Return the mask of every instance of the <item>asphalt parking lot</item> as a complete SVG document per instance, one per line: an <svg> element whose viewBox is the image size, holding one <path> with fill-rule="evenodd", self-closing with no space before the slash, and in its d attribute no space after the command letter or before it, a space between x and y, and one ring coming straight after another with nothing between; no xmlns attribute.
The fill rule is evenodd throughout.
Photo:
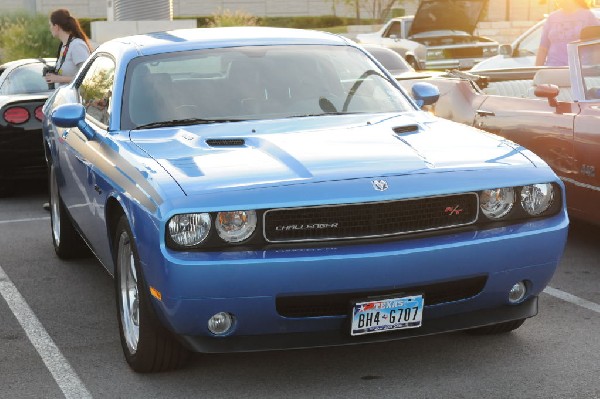
<svg viewBox="0 0 600 399"><path fill-rule="evenodd" d="M46 196L43 186L33 189L19 189L14 196L0 200L0 397L5 398L282 398L443 398L600 398L600 228L580 222L572 222L565 255L549 287L540 298L540 313L513 333L496 336L474 336L456 333L385 343L347 347L242 354L194 355L185 369L173 372L150 375L132 373L123 359L118 336L112 279L94 258L64 262L54 256L50 235L49 214L41 208Z"/></svg>

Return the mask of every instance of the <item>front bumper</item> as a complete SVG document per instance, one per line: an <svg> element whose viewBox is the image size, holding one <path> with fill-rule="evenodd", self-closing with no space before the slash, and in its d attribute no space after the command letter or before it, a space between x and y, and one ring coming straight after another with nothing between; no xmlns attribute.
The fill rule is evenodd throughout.
<svg viewBox="0 0 600 399"><path fill-rule="evenodd" d="M426 60L424 64L426 70L445 70L452 69L467 70L472 68L476 64L482 61L487 58L462 58L460 59L450 59L430 60Z"/></svg>
<svg viewBox="0 0 600 399"><path fill-rule="evenodd" d="M514 306L505 306L490 310L481 310L433 319L423 323L423 327L390 332L370 334L361 336L350 336L349 329L341 329L328 331L280 334L272 334L256 336L235 336L223 338L217 338L202 336L179 336L180 340L191 350L204 353L217 353L293 349L361 344L404 339L461 330L503 322L534 317L538 311L538 297L536 296Z"/></svg>
<svg viewBox="0 0 600 399"><path fill-rule="evenodd" d="M564 211L554 217L482 231L467 231L445 235L367 244L310 248L291 248L217 253L161 251L156 253L141 251L142 263L149 285L161 292L162 301L153 300L157 313L166 326L195 350L211 352L293 348L381 341L471 328L534 316L537 311L537 296L547 285L556 269L566 242L568 219ZM283 315L277 305L284 297L310 298L321 295L356 295L358 300L367 292L379 293L383 291L405 293L407 287L422 287L482 277L486 279L477 291L466 296L428 304L426 295L422 327L409 331L370 334L365 337L350 337L347 314L297 316ZM217 337L208 332L207 323L209 318L220 311L234 315L234 326L227 336ZM519 281L527 282L528 293L522 304L508 305L508 294L512 286ZM162 259L163 264L157 264L155 259Z"/></svg>

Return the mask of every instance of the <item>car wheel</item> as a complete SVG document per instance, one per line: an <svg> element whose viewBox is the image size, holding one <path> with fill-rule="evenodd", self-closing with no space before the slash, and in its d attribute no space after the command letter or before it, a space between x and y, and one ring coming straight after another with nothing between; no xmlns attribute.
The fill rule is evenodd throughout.
<svg viewBox="0 0 600 399"><path fill-rule="evenodd" d="M65 207L60 197L55 168L50 167L49 178L49 202L51 218L51 225L53 244L55 251L59 258L66 259L70 259L89 255L89 250L81 237L74 227L68 215Z"/></svg>
<svg viewBox="0 0 600 399"><path fill-rule="evenodd" d="M183 365L189 353L158 320L151 303L151 298L141 270L137 249L126 217L122 216L117 226L114 243L116 300L121 343L127 362L134 371L143 373L163 371L175 369Z"/></svg>
<svg viewBox="0 0 600 399"><path fill-rule="evenodd" d="M518 329L525 321L525 319L521 319L517 320L481 327L475 329L467 330L467 333L475 335L487 335L507 333L514 330Z"/></svg>

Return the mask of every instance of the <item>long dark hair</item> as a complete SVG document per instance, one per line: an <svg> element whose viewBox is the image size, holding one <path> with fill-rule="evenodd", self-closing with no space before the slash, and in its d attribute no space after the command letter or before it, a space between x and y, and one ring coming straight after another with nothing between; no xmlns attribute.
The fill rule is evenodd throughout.
<svg viewBox="0 0 600 399"><path fill-rule="evenodd" d="M85 33L82 29L77 19L73 17L67 9L57 9L50 14L50 21L53 25L57 25L63 30L71 35L75 38L78 38L84 41L91 53L92 49L90 44L89 39Z"/></svg>

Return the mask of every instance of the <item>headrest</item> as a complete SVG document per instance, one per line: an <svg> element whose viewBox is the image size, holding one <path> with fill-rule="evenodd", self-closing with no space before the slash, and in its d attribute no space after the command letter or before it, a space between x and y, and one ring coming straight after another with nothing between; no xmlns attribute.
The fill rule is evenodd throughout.
<svg viewBox="0 0 600 399"><path fill-rule="evenodd" d="M534 77L533 84L537 86L543 84L552 84L556 85L560 87L569 87L571 86L569 70L566 68L564 69L542 69L537 71Z"/></svg>

